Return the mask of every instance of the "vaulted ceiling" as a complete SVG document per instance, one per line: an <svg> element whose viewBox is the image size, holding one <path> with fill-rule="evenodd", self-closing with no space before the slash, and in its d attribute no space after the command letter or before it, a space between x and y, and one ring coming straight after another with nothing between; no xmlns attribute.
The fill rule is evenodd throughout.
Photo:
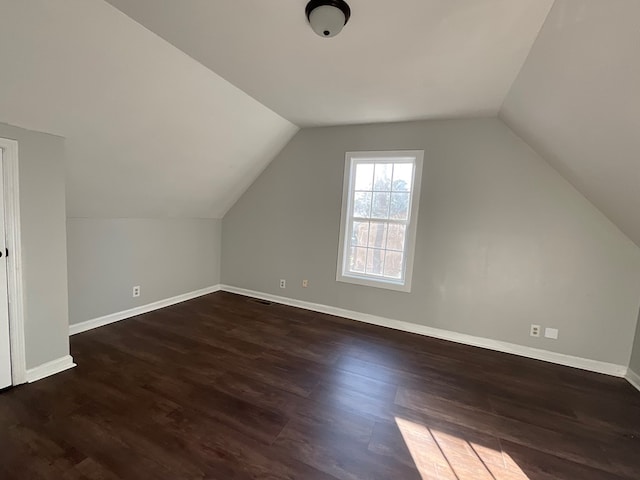
<svg viewBox="0 0 640 480"><path fill-rule="evenodd" d="M640 246L640 2L636 0L591 1L585 0L557 0L522 70L505 101L502 111L502 118L549 161L553 166L636 243Z"/></svg>
<svg viewBox="0 0 640 480"><path fill-rule="evenodd" d="M496 115L506 94L523 64L554 0L349 0L353 15L340 36L330 39L317 37L307 24L304 12L306 0L107 0L124 12L284 117L300 126L399 121L417 119Z"/></svg>
<svg viewBox="0 0 640 480"><path fill-rule="evenodd" d="M159 217L166 216L221 217L295 133L296 127L178 49L163 40L102 0L0 0L0 122L60 135L66 137L67 209L69 216L127 217Z"/></svg>
<svg viewBox="0 0 640 480"><path fill-rule="evenodd" d="M0 1L3 22L0 33L0 121L67 137L67 196L69 216L153 217L166 216L221 217L301 126L473 116L499 115L640 246L640 99L640 1L626 0L349 0L354 15L342 33L333 39L318 38L305 22L305 0L54 0Z"/></svg>

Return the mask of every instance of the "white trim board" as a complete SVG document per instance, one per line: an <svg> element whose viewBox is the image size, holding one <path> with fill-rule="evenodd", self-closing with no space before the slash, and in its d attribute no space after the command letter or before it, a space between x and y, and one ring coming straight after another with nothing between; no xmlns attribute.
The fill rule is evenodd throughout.
<svg viewBox="0 0 640 480"><path fill-rule="evenodd" d="M71 355L62 357L26 371L26 378L27 382L31 383L72 368L76 366Z"/></svg>
<svg viewBox="0 0 640 480"><path fill-rule="evenodd" d="M639 375L629 368L628 370L625 377L628 382L639 391L640 391L640 375Z"/></svg>
<svg viewBox="0 0 640 480"><path fill-rule="evenodd" d="M5 208L5 226L6 246L9 252L7 259L7 275L9 314L9 319L12 380L12 385L18 385L28 381L27 375L24 318L24 304L22 274L22 262L19 191L19 163L18 142L10 139L0 138L0 149L2 149L3 177L3 188Z"/></svg>
<svg viewBox="0 0 640 480"><path fill-rule="evenodd" d="M627 366L620 365L583 358L481 337L474 336L393 319L358 312L330 306L303 301L222 284L220 290L300 308L359 321L375 325L436 338L511 354L594 372L620 377L627 375Z"/></svg>
<svg viewBox="0 0 640 480"><path fill-rule="evenodd" d="M166 299L130 309L74 324L69 325L69 334L73 335L139 315L163 308L195 298L212 293L216 292L220 290L220 285L213 286L190 292Z"/></svg>

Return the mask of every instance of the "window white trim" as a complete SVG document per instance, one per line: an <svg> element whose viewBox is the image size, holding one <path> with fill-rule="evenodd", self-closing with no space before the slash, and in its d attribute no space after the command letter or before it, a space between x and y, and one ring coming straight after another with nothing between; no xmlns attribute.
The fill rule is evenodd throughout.
<svg viewBox="0 0 640 480"><path fill-rule="evenodd" d="M346 152L345 159L342 205L336 280L342 282L406 292L410 292L411 288L416 240L424 154L424 150L407 150L405 151L378 151ZM412 185L403 259L404 265L403 271L404 275L402 279L395 281L385 277L376 277L364 274L360 275L345 271L346 259L350 249L347 244L351 237L351 221L350 209L353 204L352 191L352 185L355 181L354 174L356 164L365 160L369 163L387 163L391 161L397 161L402 159L410 160L415 165ZM384 220L389 224L395 221Z"/></svg>

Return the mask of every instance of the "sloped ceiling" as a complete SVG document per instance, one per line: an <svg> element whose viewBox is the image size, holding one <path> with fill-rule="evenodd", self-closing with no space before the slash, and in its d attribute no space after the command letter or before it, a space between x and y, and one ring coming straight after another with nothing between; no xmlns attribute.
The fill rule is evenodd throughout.
<svg viewBox="0 0 640 480"><path fill-rule="evenodd" d="M595 1L581 0L557 0L524 66L503 105L501 116L510 126L535 148L564 176L640 246L640 2L635 0Z"/></svg>
<svg viewBox="0 0 640 480"><path fill-rule="evenodd" d="M220 218L297 130L298 126L486 115L497 113L640 246L640 55L640 3L636 0L454 0L350 0L354 16L341 35L329 40L314 36L304 17L305 0L108 0L122 12L102 0L0 0L0 121L67 137L67 199L69 216L140 217L179 216Z"/></svg>
<svg viewBox="0 0 640 480"><path fill-rule="evenodd" d="M142 217L183 216L219 218L295 133L297 127L262 105L210 70L101 0L0 0L0 122L60 135L67 138L67 199L69 216Z"/></svg>
<svg viewBox="0 0 640 480"><path fill-rule="evenodd" d="M433 118L496 115L552 5L553 0L348 0L354 14L341 34L333 39L321 39L311 31L304 14L305 0L107 0L112 4L292 122L301 126L330 125Z"/></svg>

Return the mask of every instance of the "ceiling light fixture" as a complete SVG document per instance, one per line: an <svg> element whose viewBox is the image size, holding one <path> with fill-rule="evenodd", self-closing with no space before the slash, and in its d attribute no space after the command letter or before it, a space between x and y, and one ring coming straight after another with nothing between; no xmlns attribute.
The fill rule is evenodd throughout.
<svg viewBox="0 0 640 480"><path fill-rule="evenodd" d="M308 21L315 33L324 38L330 38L338 35L350 18L351 12L349 5L343 0L311 0L306 7L306 14Z"/></svg>

